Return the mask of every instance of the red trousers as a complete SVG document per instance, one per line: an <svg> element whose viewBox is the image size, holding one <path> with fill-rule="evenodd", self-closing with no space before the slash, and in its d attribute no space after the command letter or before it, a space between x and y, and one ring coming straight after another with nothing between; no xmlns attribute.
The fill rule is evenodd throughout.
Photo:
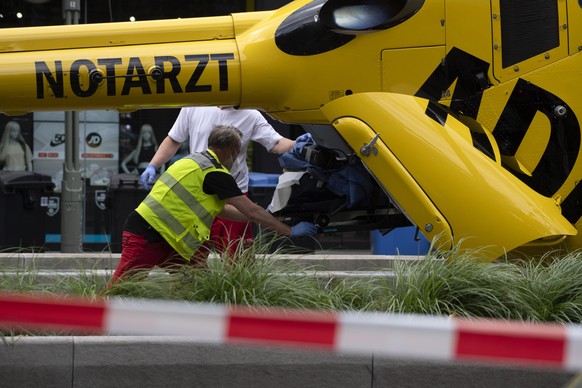
<svg viewBox="0 0 582 388"><path fill-rule="evenodd" d="M184 259L165 241L150 243L143 236L124 231L122 237L122 251L120 260L111 279L110 285L122 277L137 272L148 271L156 266L163 268L169 268L184 265L190 265L197 266L204 263L210 251L211 242L206 242L201 246L190 261Z"/></svg>
<svg viewBox="0 0 582 388"><path fill-rule="evenodd" d="M215 249L219 252L230 252L232 255L241 241L244 244L252 243L253 237L251 222L239 222L219 217L216 217L212 225L210 239L212 242Z"/></svg>
<svg viewBox="0 0 582 388"><path fill-rule="evenodd" d="M233 254L241 241L247 244L252 242L253 237L251 224L247 222L238 222L216 217L212 225L210 239L201 246L190 261L185 260L165 241L150 243L143 236L124 231L122 237L122 252L120 260L111 280L111 284L128 273L143 270L149 270L156 266L164 268L174 267L182 265L191 265L198 266L204 263L213 248L220 252L229 252Z"/></svg>
<svg viewBox="0 0 582 388"><path fill-rule="evenodd" d="M253 242L252 224L249 222L239 222L219 217L216 217L211 228L211 236L210 238L213 243L216 250L220 252L230 252L232 255L241 241L244 244L249 244ZM248 192L243 194L248 197Z"/></svg>

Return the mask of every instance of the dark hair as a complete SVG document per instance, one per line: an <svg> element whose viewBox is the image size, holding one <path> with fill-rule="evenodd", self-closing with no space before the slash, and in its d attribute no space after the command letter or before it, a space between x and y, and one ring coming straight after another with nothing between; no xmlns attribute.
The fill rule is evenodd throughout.
<svg viewBox="0 0 582 388"><path fill-rule="evenodd" d="M216 125L210 133L208 140L208 144L209 148L224 149L228 148L230 146L234 147L239 151L241 147L242 132L233 126L229 125Z"/></svg>

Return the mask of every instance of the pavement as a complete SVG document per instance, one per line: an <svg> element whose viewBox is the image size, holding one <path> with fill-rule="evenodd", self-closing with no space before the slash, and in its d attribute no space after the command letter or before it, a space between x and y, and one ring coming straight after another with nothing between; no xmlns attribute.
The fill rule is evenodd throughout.
<svg viewBox="0 0 582 388"><path fill-rule="evenodd" d="M265 255L264 257L282 264L292 262L304 268L316 268L320 270L337 271L352 271L386 269L392 269L395 262L409 262L416 261L424 257L408 255L397 256L381 255L373 255L364 250L344 250L340 251L319 251L309 254L289 254ZM64 253L56 252L35 253L21 252L1 252L0 257L0 268L9 269L17 268L22 270L37 269L52 269L56 270L71 269L114 269L119 261L120 253L99 252ZM209 259L213 259L217 256L211 255Z"/></svg>
<svg viewBox="0 0 582 388"><path fill-rule="evenodd" d="M4 345L0 344L0 385L6 387L84 387L190 387L309 388L416 387L438 387L457 388L480 387L486 388L527 387L566 387L574 378L575 374L551 369L450 363L376 357L372 355L344 355L325 352L234 345L214 346L193 341L185 337L115 337L74 336L70 337L30 337L8 338Z"/></svg>

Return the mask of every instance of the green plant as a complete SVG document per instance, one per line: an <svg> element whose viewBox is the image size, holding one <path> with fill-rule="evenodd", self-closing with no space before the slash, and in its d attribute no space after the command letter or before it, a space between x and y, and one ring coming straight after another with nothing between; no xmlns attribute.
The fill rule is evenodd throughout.
<svg viewBox="0 0 582 388"><path fill-rule="evenodd" d="M476 260L480 252L466 252L461 254L456 251L455 256L442 256L430 254L421 262L411 265L396 264L393 302L389 311L413 313L511 319L527 319L530 312L527 305L522 302L524 289L520 286L520 271L513 265L502 263L487 263Z"/></svg>
<svg viewBox="0 0 582 388"><path fill-rule="evenodd" d="M105 294L110 295L126 295L136 297L160 298L254 306L274 306L296 308L316 308L327 309L335 307L331 297L320 286L316 278L306 275L306 271L312 271L312 268L301 268L292 263L280 263L273 259L280 252L276 249L271 253L272 245L267 243L256 243L249 247L237 246L234 254L225 253L208 261L208 266L184 266L171 269L172 275L154 272L145 278L141 276L126 279L113 285Z"/></svg>
<svg viewBox="0 0 582 388"><path fill-rule="evenodd" d="M549 321L575 323L582 323L582 251L576 251L564 255L551 252L537 260L522 261L519 265L521 272L521 283L522 293L527 296L525 303L527 303L531 312L531 319L537 321Z"/></svg>
<svg viewBox="0 0 582 388"><path fill-rule="evenodd" d="M373 311L519 320L582 323L582 252L556 253L539 258L524 258L520 260L503 259L493 263L479 261L481 252L461 252L456 250L443 254L430 253L422 260L413 263L397 261L393 271L376 269L376 275L370 278L330 277L313 267L302 267L292 260L279 260L282 250L274 248L276 240L263 240L250 246L238 245L234 253L210 257L208 265L175 267L166 271L157 269L136 274L108 287L108 277L95 270L81 270L76 274L48 273L32 267L25 270L4 268L0 273L0 290L14 292L38 292L58 295L73 294L95 299L116 296L159 299L168 299L250 306L267 306L305 309ZM22 329L16 333L34 335ZM4 330L5 335L11 336L15 334Z"/></svg>

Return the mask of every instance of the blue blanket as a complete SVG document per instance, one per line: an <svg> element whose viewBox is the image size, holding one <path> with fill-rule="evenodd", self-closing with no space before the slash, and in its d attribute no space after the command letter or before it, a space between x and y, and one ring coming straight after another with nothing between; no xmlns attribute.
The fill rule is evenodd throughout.
<svg viewBox="0 0 582 388"><path fill-rule="evenodd" d="M339 168L333 169L327 169L308 163L303 156L305 147L312 146L316 144L308 133L297 138L295 146L288 152L283 154L279 157L279 163L283 169L297 171L307 171L315 178L321 180L328 190L337 195L346 197L347 204L347 208L363 207L368 205L374 188L374 184L373 179L359 160L354 164L349 164Z"/></svg>

